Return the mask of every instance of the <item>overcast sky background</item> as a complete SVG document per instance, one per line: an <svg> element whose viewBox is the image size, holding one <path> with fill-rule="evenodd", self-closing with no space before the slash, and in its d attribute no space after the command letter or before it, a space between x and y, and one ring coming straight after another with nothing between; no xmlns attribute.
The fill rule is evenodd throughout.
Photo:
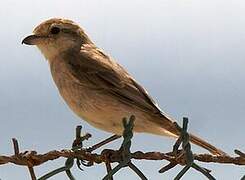
<svg viewBox="0 0 245 180"><path fill-rule="evenodd" d="M33 28L41 22L52 17L65 17L73 20L83 27L95 43L118 61L148 90L164 111L176 118L180 123L183 116L188 116L190 120L189 131L197 134L232 155L235 148L245 151L244 137L245 83L245 50L245 0L156 0L152 1L128 0L121 1L107 0L72 0L68 1L54 0L33 1L29 0L9 0L0 2L0 20L1 24L0 35L0 53L1 57L0 74L0 114L1 124L0 153L9 155L13 153L11 138L16 137L19 141L21 150L36 150L41 153L56 149L69 148L72 142L76 125L83 124L83 131L93 133L93 138L85 145L90 145L111 135L94 128L82 121L71 112L59 95L50 75L48 64L37 48L21 45L21 40L32 32ZM174 142L166 138L143 134L136 134L133 140L132 150L153 151L170 151ZM135 161L136 165L142 170L149 179L173 179L182 167L175 168L163 174L159 174L158 170L168 162L164 161L159 162L151 161ZM233 179L240 179L245 173L244 167L214 164L201 164L206 167L213 170L212 174L218 179L228 180ZM0 166L0 176L1 180L30 179L27 168L10 164ZM97 167L87 168L82 172L74 168L74 175L79 179L101 179L106 173L104 165L98 165ZM38 177L64 164L64 158L35 168ZM127 169L117 172L115 179L137 179L134 173ZM200 173L190 170L183 179L199 180L206 179ZM67 180L66 176L62 174L50 179ZM120 141L106 147L119 148ZM193 148L195 152L206 152L203 150Z"/></svg>

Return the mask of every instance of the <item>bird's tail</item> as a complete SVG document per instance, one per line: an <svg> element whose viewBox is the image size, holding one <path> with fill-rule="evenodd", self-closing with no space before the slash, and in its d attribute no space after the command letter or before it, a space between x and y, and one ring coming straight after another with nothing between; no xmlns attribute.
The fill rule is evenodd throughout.
<svg viewBox="0 0 245 180"><path fill-rule="evenodd" d="M161 121L158 121L159 125L161 125L163 126L163 130L161 135L163 135L178 138L181 133L174 123L173 119L167 116L163 116L161 119ZM214 155L226 155L226 153L219 149L202 139L190 133L189 132L190 137L190 141L196 145L201 147L207 150ZM164 124L163 122L164 120Z"/></svg>
<svg viewBox="0 0 245 180"><path fill-rule="evenodd" d="M190 141L196 145L197 145L207 150L214 155L220 155L218 156L225 155L226 155L226 153L219 149L209 143L194 135L190 134Z"/></svg>

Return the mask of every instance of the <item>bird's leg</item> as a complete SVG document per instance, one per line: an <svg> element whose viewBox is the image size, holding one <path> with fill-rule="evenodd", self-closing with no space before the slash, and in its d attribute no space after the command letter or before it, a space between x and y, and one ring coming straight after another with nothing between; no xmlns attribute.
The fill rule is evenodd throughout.
<svg viewBox="0 0 245 180"><path fill-rule="evenodd" d="M109 143L121 137L122 136L116 135L112 135L114 136L111 136L108 138L92 146L88 148L87 149L88 152L91 152L99 148L104 145Z"/></svg>

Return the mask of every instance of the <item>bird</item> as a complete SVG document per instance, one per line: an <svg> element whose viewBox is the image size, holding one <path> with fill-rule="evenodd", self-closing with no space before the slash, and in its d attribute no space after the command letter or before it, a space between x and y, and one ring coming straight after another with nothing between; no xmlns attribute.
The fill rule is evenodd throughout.
<svg viewBox="0 0 245 180"><path fill-rule="evenodd" d="M32 34L23 39L22 44L31 45L36 45L47 60L49 65L52 77L60 94L69 107L76 115L96 128L118 135L122 135L123 129L121 121L122 117L129 117L133 114L136 118L134 125L134 132L143 133L148 133L163 136L178 138L181 134L180 130L176 126L176 121L162 110L148 93L145 88L138 83L121 65L99 48L95 44L78 24L71 20L60 18L53 18L45 21L38 25L34 30ZM224 152L200 138L190 133L190 141L195 144L207 150L211 153L218 156L224 154Z"/></svg>

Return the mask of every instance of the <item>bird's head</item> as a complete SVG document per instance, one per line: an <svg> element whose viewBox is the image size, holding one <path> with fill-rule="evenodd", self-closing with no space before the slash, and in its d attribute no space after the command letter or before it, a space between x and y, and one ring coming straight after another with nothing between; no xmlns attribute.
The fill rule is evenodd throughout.
<svg viewBox="0 0 245 180"><path fill-rule="evenodd" d="M50 60L66 50L75 49L79 50L82 44L88 44L92 43L89 39L87 35L85 33L77 24L70 20L63 19L53 18L42 23L35 28L32 35L28 36L27 37L23 39L22 43L29 45L36 45L41 51L48 60Z"/></svg>

